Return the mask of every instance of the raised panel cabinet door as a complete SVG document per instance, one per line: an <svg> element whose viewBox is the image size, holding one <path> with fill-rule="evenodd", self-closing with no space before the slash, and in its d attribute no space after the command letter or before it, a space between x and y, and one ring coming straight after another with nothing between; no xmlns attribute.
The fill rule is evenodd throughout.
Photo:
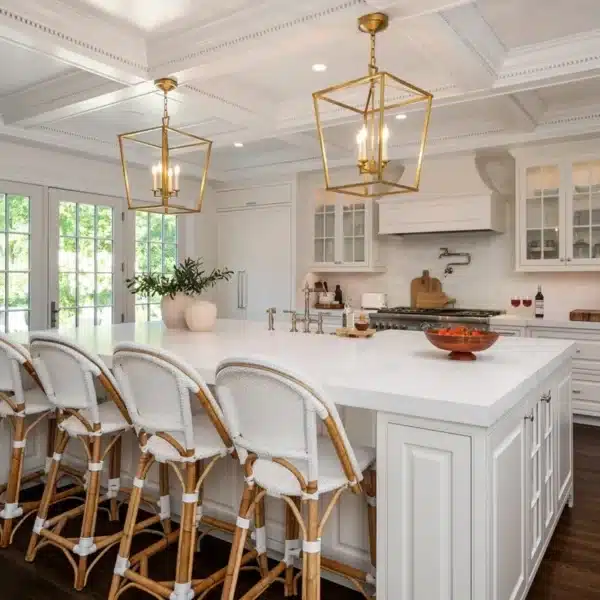
<svg viewBox="0 0 600 600"><path fill-rule="evenodd" d="M557 490L557 506L562 506L566 495L570 493L573 479L573 457L572 453L573 441L573 431L571 397L571 375L568 374L560 380L557 387L557 401L555 405L556 425L556 450Z"/></svg>
<svg viewBox="0 0 600 600"><path fill-rule="evenodd" d="M542 389L540 400L540 408L542 416L542 489L543 503L544 541L550 535L554 526L557 516L556 458L556 418L555 414L556 404L556 390L551 389Z"/></svg>
<svg viewBox="0 0 600 600"><path fill-rule="evenodd" d="M527 583L526 564L526 455L525 421L519 414L516 419L501 424L493 432L490 446L491 480L491 491L492 579L493 600L513 600L521 597Z"/></svg>
<svg viewBox="0 0 600 600"><path fill-rule="evenodd" d="M390 423L382 424L386 430L384 436L378 435L378 441L385 440L383 449L378 442L378 480L384 479L383 488L378 484L378 500L383 514L378 515L377 533L378 549L377 596L386 600L469 600L471 596L471 441L470 437Z"/></svg>

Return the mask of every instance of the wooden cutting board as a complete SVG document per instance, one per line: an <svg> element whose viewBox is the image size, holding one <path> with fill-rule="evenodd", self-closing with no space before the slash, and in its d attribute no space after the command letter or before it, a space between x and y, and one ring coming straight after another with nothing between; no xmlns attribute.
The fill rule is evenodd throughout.
<svg viewBox="0 0 600 600"><path fill-rule="evenodd" d="M340 328L336 330L336 335L342 337L363 338L367 338L371 337L375 334L376 330L374 329L368 329L364 331L360 331L356 329L352 328Z"/></svg>
<svg viewBox="0 0 600 600"><path fill-rule="evenodd" d="M417 308L417 298L420 293L433 293L438 294L442 292L442 288L441 281L437 278L431 278L428 270L424 270L421 276L416 278L411 281L410 292L410 298L411 308Z"/></svg>
<svg viewBox="0 0 600 600"><path fill-rule="evenodd" d="M600 310L595 310L577 309L570 312L570 320L573 321L599 322L600 322Z"/></svg>

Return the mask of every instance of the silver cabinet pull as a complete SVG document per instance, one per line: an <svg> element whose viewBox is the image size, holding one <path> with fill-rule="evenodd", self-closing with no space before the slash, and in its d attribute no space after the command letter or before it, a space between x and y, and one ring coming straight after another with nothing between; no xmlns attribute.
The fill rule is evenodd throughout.
<svg viewBox="0 0 600 600"><path fill-rule="evenodd" d="M243 304L242 308L247 310L248 304L248 275L246 271L244 269L243 274Z"/></svg>
<svg viewBox="0 0 600 600"><path fill-rule="evenodd" d="M572 394L577 395L581 393L581 391L576 389L572 389Z"/></svg>
<svg viewBox="0 0 600 600"><path fill-rule="evenodd" d="M550 391L546 394L542 394L540 400L541 398L541 401L548 403L551 401L551 391Z"/></svg>
<svg viewBox="0 0 600 600"><path fill-rule="evenodd" d="M242 293L241 288L242 284L241 277L242 271L237 271L237 308L239 309L243 308L242 305Z"/></svg>
<svg viewBox="0 0 600 600"><path fill-rule="evenodd" d="M534 422L535 419L534 416L533 408L531 412L529 415L525 415L524 419L529 421Z"/></svg>

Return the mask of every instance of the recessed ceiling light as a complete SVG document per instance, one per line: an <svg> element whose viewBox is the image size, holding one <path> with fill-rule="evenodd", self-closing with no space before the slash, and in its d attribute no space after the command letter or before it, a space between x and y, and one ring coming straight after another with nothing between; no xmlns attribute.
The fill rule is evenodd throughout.
<svg viewBox="0 0 600 600"><path fill-rule="evenodd" d="M245 145L241 142L234 142L234 147L239 148L241 148Z"/></svg>
<svg viewBox="0 0 600 600"><path fill-rule="evenodd" d="M315 72L322 72L326 71L327 67L325 64L319 63L317 63L312 65L312 70Z"/></svg>
<svg viewBox="0 0 600 600"><path fill-rule="evenodd" d="M394 117L398 120L405 120L407 117L407 115L403 113L399 113L401 114L398 114Z"/></svg>

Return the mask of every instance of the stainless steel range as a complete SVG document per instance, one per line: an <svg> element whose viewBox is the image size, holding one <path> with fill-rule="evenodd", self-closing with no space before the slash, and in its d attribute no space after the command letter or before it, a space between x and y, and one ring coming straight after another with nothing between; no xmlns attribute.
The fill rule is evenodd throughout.
<svg viewBox="0 0 600 600"><path fill-rule="evenodd" d="M396 307L392 308L383 308L374 313L369 314L371 327L380 330L394 329L399 330L420 330L444 324L473 325L485 330L489 329L490 318L501 314L505 311L495 310L448 308L434 309L421 309L406 307Z"/></svg>

